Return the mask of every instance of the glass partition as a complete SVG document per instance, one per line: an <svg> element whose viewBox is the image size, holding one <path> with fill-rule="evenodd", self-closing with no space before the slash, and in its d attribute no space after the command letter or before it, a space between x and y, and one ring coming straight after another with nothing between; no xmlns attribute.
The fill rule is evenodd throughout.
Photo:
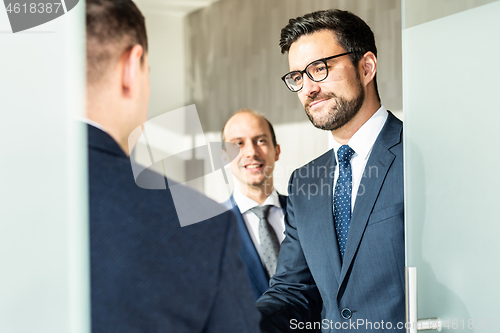
<svg viewBox="0 0 500 333"><path fill-rule="evenodd" d="M0 6L0 42L2 53L0 64L0 100L2 119L1 143L0 221L0 333L90 333L90 320L88 250L86 129L84 125L74 120L73 115L82 116L85 109L85 2L65 0L65 6L55 6L57 1L36 1L49 13L45 16L31 13L31 17L15 16L17 10L25 10L21 2L5 0ZM34 27L12 33L29 25Z"/></svg>
<svg viewBox="0 0 500 333"><path fill-rule="evenodd" d="M439 1L403 0L403 88L406 212L407 266L417 267L418 295L418 318L441 317L445 330L476 332L489 327L493 331L500 331L498 296L500 292L500 269L496 261L500 251L498 205L500 182L500 157L496 152L500 146L500 108L498 101L500 69L495 60L500 51L499 35L500 31L500 1Z"/></svg>

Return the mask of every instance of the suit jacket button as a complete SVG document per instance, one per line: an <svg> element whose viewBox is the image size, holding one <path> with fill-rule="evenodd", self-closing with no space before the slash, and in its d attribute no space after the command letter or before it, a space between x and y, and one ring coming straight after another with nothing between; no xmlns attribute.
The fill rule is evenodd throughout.
<svg viewBox="0 0 500 333"><path fill-rule="evenodd" d="M350 309L349 308L345 308L341 310L341 314L342 318L346 319L350 319L352 317L352 313Z"/></svg>

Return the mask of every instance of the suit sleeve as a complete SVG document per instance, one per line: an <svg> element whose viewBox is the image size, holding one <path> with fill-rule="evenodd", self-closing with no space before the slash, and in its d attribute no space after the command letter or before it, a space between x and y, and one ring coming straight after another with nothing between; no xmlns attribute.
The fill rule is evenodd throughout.
<svg viewBox="0 0 500 333"><path fill-rule="evenodd" d="M260 317L259 313L256 309L253 295L250 288L245 267L239 255L240 243L237 227L236 217L232 211L227 211L219 217L225 217L228 226L225 245L222 256L220 268L220 276L213 307L204 332L211 333L254 333L259 332L259 321Z"/></svg>
<svg viewBox="0 0 500 333"><path fill-rule="evenodd" d="M270 287L266 292L257 302L257 308L262 313L261 331L268 333L297 332L297 328L290 324L295 321L300 322L320 322L321 304L321 297L311 274L302 249L297 228L294 211L297 197L294 192L294 172L290 179L288 190L289 194L285 219L285 238L281 246L276 274L271 280Z"/></svg>

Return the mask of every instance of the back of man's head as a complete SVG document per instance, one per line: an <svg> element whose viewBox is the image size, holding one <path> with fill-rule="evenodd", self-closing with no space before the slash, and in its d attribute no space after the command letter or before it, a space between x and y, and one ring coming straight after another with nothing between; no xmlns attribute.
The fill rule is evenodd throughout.
<svg viewBox="0 0 500 333"><path fill-rule="evenodd" d="M129 154L133 147L129 147L129 136L132 131L146 121L149 96L149 67L147 63L147 51L148 45L144 17L132 0L86 0L87 84L87 118L101 126L120 146L125 153Z"/></svg>
<svg viewBox="0 0 500 333"><path fill-rule="evenodd" d="M109 71L109 69L117 63L123 52L137 44L141 45L144 51L141 61L148 50L148 44L144 17L132 0L86 0L86 22L87 70L87 84L92 85L98 83Z"/></svg>

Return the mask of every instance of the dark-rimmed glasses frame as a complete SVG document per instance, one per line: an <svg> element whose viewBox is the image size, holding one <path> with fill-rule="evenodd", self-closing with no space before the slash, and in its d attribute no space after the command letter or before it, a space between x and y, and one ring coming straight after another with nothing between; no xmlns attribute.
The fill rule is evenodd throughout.
<svg viewBox="0 0 500 333"><path fill-rule="evenodd" d="M288 73L281 77L281 78L289 90L293 92L297 92L301 90L303 86L303 78L304 72L312 81L316 82L320 82L326 79L327 78L329 73L328 68L327 61L335 58L351 54L356 52L347 52L345 53L344 53L328 57L315 60L310 63L306 66L304 70L300 71L293 71ZM322 79L316 80L313 78L311 74L307 71L310 65L311 65L318 62L323 62L325 66L326 70L326 74L325 75ZM286 78L290 75L295 73L299 74L302 78L302 83L299 89L294 89L287 83Z"/></svg>

